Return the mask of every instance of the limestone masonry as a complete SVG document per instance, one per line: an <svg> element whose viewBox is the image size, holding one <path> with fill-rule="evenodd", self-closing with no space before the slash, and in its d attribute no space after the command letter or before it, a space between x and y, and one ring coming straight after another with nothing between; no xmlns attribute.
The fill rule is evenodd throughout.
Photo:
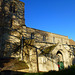
<svg viewBox="0 0 75 75"><path fill-rule="evenodd" d="M17 58L24 61L28 64L29 68L27 71L29 72L46 71L46 72L52 70L57 70L55 71L61 70L70 66L74 64L73 62L74 56L75 45L75 41L72 41L74 40L68 38L68 36L58 35L60 34L55 34L53 33L40 30L28 27L25 25L24 10L24 5L26 5L22 2L18 0L0 0L0 57L12 57ZM57 66L60 65L60 68ZM26 71L25 69L24 71Z"/></svg>

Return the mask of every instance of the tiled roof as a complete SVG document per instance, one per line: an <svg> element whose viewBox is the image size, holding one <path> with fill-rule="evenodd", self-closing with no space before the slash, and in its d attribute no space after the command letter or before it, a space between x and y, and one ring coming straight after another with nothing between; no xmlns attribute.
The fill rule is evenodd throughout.
<svg viewBox="0 0 75 75"><path fill-rule="evenodd" d="M74 41L71 39L69 39L70 46L71 45L75 45L75 41Z"/></svg>

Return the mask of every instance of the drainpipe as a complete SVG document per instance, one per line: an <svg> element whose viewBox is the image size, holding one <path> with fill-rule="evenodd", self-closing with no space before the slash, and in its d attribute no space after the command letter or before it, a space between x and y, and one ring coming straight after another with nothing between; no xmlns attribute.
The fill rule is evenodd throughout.
<svg viewBox="0 0 75 75"><path fill-rule="evenodd" d="M37 47L36 50L36 55L37 67L37 72L39 72L39 65L38 60L38 56Z"/></svg>
<svg viewBox="0 0 75 75"><path fill-rule="evenodd" d="M51 58L51 54L50 52L50 57L51 61L52 71L53 69L53 63Z"/></svg>
<svg viewBox="0 0 75 75"><path fill-rule="evenodd" d="M21 50L22 56L21 60L23 60L23 35L22 37L22 41Z"/></svg>

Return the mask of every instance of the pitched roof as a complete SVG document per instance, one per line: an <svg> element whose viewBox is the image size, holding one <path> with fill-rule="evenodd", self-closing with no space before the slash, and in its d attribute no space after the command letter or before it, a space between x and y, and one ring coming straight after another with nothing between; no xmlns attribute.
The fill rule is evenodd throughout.
<svg viewBox="0 0 75 75"><path fill-rule="evenodd" d="M26 63L23 61L19 61L18 59L12 58L0 58L0 71L7 70L15 70L28 69L29 68L27 64L28 63Z"/></svg>
<svg viewBox="0 0 75 75"><path fill-rule="evenodd" d="M69 39L70 46L71 45L75 45L75 41L71 39Z"/></svg>
<svg viewBox="0 0 75 75"><path fill-rule="evenodd" d="M41 51L40 55L49 54L49 52L50 52L58 45L56 44L51 46L46 47L43 51Z"/></svg>

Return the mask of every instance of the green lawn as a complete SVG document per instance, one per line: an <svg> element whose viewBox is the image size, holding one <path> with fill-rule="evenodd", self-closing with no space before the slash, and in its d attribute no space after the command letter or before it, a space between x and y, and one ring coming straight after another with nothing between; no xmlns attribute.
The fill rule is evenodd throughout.
<svg viewBox="0 0 75 75"><path fill-rule="evenodd" d="M74 75L75 73L75 66L70 67L72 68L62 70L60 71L52 71L46 72L34 73L29 73L19 74L22 75Z"/></svg>
<svg viewBox="0 0 75 75"><path fill-rule="evenodd" d="M32 74L28 73L24 74L25 75L74 75L75 73L75 66L71 66L71 68L62 70L60 71L53 71L47 72L43 73L45 72L39 73L30 73Z"/></svg>
<svg viewBox="0 0 75 75"><path fill-rule="evenodd" d="M75 66L71 66L69 69L65 69L60 71L53 71L45 72L33 73L23 73L23 72L15 74L16 75L74 75L75 73ZM8 72L10 72L9 70ZM7 72L7 71L6 70L6 72Z"/></svg>

